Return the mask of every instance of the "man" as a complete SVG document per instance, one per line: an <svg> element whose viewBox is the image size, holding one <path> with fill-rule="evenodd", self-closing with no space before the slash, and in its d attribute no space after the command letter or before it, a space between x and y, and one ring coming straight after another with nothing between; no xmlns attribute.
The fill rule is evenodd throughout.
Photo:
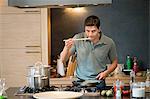
<svg viewBox="0 0 150 99"><path fill-rule="evenodd" d="M104 35L101 30L100 25L100 21L98 17L93 15L88 17L87 17L84 24L85 32L77 34L72 38L70 38L65 41L65 45L63 50L60 55L60 57L63 63L66 62L66 61L70 56L71 55L75 53L77 54L77 60L76 77L82 80L91 80L95 81L96 80L101 82L99 83L103 82L103 85L105 85L105 81L104 80L108 74L112 72L117 66L117 56L115 44L112 39ZM80 38L90 38L86 40L74 40ZM111 61L111 65L107 68L106 69L106 64Z"/></svg>

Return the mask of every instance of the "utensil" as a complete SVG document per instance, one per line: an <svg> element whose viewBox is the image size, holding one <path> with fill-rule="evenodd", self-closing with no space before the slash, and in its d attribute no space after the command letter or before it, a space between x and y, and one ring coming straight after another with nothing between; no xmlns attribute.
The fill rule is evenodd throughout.
<svg viewBox="0 0 150 99"><path fill-rule="evenodd" d="M75 41L87 40L90 40L90 38L81 38L77 39L72 39ZM67 41L67 39L65 39L62 41Z"/></svg>

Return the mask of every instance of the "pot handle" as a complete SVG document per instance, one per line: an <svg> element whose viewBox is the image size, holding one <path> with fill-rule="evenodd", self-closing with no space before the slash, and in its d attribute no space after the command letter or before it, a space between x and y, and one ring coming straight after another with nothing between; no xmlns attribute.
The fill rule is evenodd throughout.
<svg viewBox="0 0 150 99"><path fill-rule="evenodd" d="M38 61L34 64L35 68L37 66L43 66L43 63L39 61Z"/></svg>

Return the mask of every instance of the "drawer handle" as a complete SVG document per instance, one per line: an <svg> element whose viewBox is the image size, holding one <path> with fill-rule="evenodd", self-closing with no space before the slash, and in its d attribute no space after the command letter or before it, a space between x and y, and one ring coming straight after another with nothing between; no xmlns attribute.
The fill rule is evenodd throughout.
<svg viewBox="0 0 150 99"><path fill-rule="evenodd" d="M39 47L41 46L36 46L32 45L34 46L30 45L32 46L24 46L27 47Z"/></svg>
<svg viewBox="0 0 150 99"><path fill-rule="evenodd" d="M26 51L26 53L42 53L39 51Z"/></svg>

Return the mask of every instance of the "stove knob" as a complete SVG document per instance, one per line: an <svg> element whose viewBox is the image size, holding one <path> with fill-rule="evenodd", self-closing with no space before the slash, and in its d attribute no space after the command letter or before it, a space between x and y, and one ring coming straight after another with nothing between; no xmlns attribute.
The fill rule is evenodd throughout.
<svg viewBox="0 0 150 99"><path fill-rule="evenodd" d="M96 88L91 88L91 92L96 92Z"/></svg>
<svg viewBox="0 0 150 99"><path fill-rule="evenodd" d="M34 90L31 88L29 88L28 91L28 93L34 93Z"/></svg>
<svg viewBox="0 0 150 99"><path fill-rule="evenodd" d="M37 89L33 92L38 93L39 93L39 90Z"/></svg>

